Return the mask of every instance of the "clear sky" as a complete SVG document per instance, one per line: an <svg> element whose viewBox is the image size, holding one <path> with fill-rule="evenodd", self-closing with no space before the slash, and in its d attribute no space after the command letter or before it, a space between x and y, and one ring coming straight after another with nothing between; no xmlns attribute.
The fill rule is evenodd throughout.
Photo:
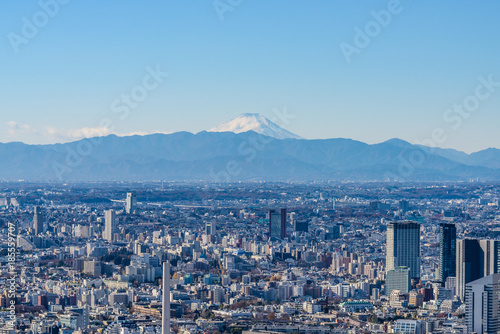
<svg viewBox="0 0 500 334"><path fill-rule="evenodd" d="M448 2L400 0L399 5L393 1L246 0L188 1L165 0L151 1L64 1L55 8L53 0L36 1L1 1L0 6L0 142L20 141L39 144L68 141L91 135L113 133L121 134L186 131L195 132L209 129L242 113L259 113L272 119L274 109L286 111L294 116L284 128L306 138L350 138L370 143L380 142L396 137L412 142L431 140L441 146L472 152L489 147L500 147L500 86L493 82L500 82L500 2L455 1ZM460 114L453 105L467 104Z"/></svg>

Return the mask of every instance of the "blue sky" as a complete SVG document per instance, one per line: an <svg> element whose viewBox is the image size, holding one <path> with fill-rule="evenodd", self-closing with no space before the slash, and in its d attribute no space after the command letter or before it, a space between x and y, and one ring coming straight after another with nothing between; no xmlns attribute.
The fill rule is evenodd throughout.
<svg viewBox="0 0 500 334"><path fill-rule="evenodd" d="M20 141L39 144L67 141L91 135L113 133L121 134L186 131L195 132L209 129L242 113L258 113L271 118L275 109L285 109L295 116L285 128L306 138L350 138L376 144L395 137L412 142L430 141L437 145L471 152L490 147L500 147L500 85L484 86L483 81L500 82L499 2L456 1L451 5L429 1L322 1L316 0L284 1L245 0L189 1L65 1L55 9L53 4L56 0L39 1L5 1L0 4L0 76L0 142ZM368 45L356 44L356 31L367 33ZM340 45L358 46L357 51L346 58ZM446 110L468 102L470 111L459 113ZM390 13L390 19L378 24L373 13ZM126 104L122 97L133 92L138 99ZM162 73L156 82L151 76L151 71ZM49 8L50 15L44 14L42 7ZM33 25L38 31L30 31L26 26ZM481 99L473 98L479 90Z"/></svg>

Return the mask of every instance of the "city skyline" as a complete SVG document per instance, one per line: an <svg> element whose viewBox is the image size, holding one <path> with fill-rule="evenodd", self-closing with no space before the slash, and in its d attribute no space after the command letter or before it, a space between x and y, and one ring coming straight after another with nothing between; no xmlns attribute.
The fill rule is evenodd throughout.
<svg viewBox="0 0 500 334"><path fill-rule="evenodd" d="M500 328L500 124L500 45L494 37L500 28L500 2L458 1L451 5L430 0L312 1L261 0L157 1L153 2L37 0L0 2L0 76L0 241L0 334L249 334L288 333L345 334L362 333L449 334L496 333Z"/></svg>
<svg viewBox="0 0 500 334"><path fill-rule="evenodd" d="M340 183L336 184L277 182L226 183L215 186L192 182L153 182L55 183L5 182L0 195L0 229L10 231L0 236L5 245L15 240L15 248L3 247L0 258L9 265L4 270L10 291L0 293L0 321L7 334L19 332L51 334L55 331L86 334L126 332L130 334L170 332L183 334L207 332L207 322L221 333L265 333L269 331L349 334L352 330L383 333L406 329L410 333L422 333L422 328L447 334L466 333L480 329L481 323L494 327L498 302L500 259L499 183L394 183ZM455 277L450 269L453 264L453 241L456 237ZM336 319L331 325L312 322L317 318ZM443 272L450 274L443 283Z"/></svg>

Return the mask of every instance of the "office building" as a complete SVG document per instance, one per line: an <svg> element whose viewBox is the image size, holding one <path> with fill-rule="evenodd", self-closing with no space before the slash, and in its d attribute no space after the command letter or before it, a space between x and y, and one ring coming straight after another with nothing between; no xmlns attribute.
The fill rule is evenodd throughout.
<svg viewBox="0 0 500 334"><path fill-rule="evenodd" d="M440 223L440 247L439 270L439 279L443 285L449 277L456 277L456 227L454 224L444 223Z"/></svg>
<svg viewBox="0 0 500 334"><path fill-rule="evenodd" d="M105 222L104 239L108 240L109 242L113 242L113 235L115 232L116 228L116 224L115 219L116 221L116 215L115 211L111 209L112 210L109 210L105 211Z"/></svg>
<svg viewBox="0 0 500 334"><path fill-rule="evenodd" d="M394 333L411 334L424 334L425 332L425 324L423 321L419 320L406 320L398 319L394 324Z"/></svg>
<svg viewBox="0 0 500 334"><path fill-rule="evenodd" d="M416 307L422 307L424 302L423 298L424 300L423 294L418 291L414 291L416 290L409 292L409 305Z"/></svg>
<svg viewBox="0 0 500 334"><path fill-rule="evenodd" d="M481 270L481 251L478 240L474 239L464 239L460 240L457 240L456 247L457 256L456 263L457 276L456 285L456 294L460 299L464 300L466 284L482 277Z"/></svg>
<svg viewBox="0 0 500 334"><path fill-rule="evenodd" d="M89 310L86 308L66 308L66 313L60 315L60 324L72 329L79 329L84 330L88 328L90 322L89 317Z"/></svg>
<svg viewBox="0 0 500 334"><path fill-rule="evenodd" d="M492 274L500 273L499 255L500 249L500 241L496 240L460 239L462 240L457 240L457 253L456 268L457 272L456 287L456 293L462 301L465 297L465 287L467 283Z"/></svg>
<svg viewBox="0 0 500 334"><path fill-rule="evenodd" d="M37 235L44 232L44 223L43 216L41 210L42 209L38 206L35 206L34 209L33 224L34 234Z"/></svg>
<svg viewBox="0 0 500 334"><path fill-rule="evenodd" d="M326 240L333 240L341 238L342 230L343 229L341 225L330 225L326 227L326 231L325 236Z"/></svg>
<svg viewBox="0 0 500 334"><path fill-rule="evenodd" d="M132 214L136 210L137 202L137 197L135 192L129 192L127 193L126 202L126 213L128 214Z"/></svg>
<svg viewBox="0 0 500 334"><path fill-rule="evenodd" d="M102 264L100 261L92 260L87 260L89 261L84 261L84 267L83 272L94 277L97 277L102 275Z"/></svg>
<svg viewBox="0 0 500 334"><path fill-rule="evenodd" d="M410 285L411 281L410 276L410 269L407 267L398 267L387 271L386 280L385 294L390 297L391 291L398 290L402 293L408 293L410 290Z"/></svg>
<svg viewBox="0 0 500 334"><path fill-rule="evenodd" d="M409 201L405 200L400 200L399 203L399 208L403 213L407 213L405 212L409 211L410 207Z"/></svg>
<svg viewBox="0 0 500 334"><path fill-rule="evenodd" d="M499 264L500 258L499 254L500 252L500 240L480 240L479 242L481 250L482 256L482 276L488 276L492 274L500 273L500 262Z"/></svg>
<svg viewBox="0 0 500 334"><path fill-rule="evenodd" d="M409 221L404 221L402 222L392 222L387 225L386 263L386 270L389 271L398 267L404 266L410 268L410 279L420 279L420 226L418 223Z"/></svg>
<svg viewBox="0 0 500 334"><path fill-rule="evenodd" d="M279 213L274 210L269 210L269 237L276 239L281 239L285 238L286 234L286 209L281 209Z"/></svg>
<svg viewBox="0 0 500 334"><path fill-rule="evenodd" d="M205 226L205 234L208 235L215 235L216 233L216 223L214 222L207 222Z"/></svg>
<svg viewBox="0 0 500 334"><path fill-rule="evenodd" d="M465 314L467 330L467 333L472 333L474 332L479 334L488 333L496 333L500 332L500 274L493 274L473 281L466 284L465 300L466 306Z"/></svg>
<svg viewBox="0 0 500 334"><path fill-rule="evenodd" d="M308 232L308 221L306 220L294 220L294 231L297 232Z"/></svg>

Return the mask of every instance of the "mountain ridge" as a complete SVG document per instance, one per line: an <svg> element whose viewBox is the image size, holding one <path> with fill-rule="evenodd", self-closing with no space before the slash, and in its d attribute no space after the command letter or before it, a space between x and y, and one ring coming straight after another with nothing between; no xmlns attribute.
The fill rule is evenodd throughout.
<svg viewBox="0 0 500 334"><path fill-rule="evenodd" d="M440 150L425 148L396 139L376 144L369 144L346 138L316 139L277 139L251 131L238 133L202 131L198 133L182 132L167 134L138 135L123 137L112 135L81 140L64 144L32 145L17 142L0 144L0 180L64 181L86 181L171 180L238 181L255 180L272 181L276 180L313 181L323 180L378 181L398 180L403 181L463 181L474 179L500 181L500 151L496 149L489 149L467 155L467 163L444 156ZM423 162L414 162L417 156L424 158Z"/></svg>

